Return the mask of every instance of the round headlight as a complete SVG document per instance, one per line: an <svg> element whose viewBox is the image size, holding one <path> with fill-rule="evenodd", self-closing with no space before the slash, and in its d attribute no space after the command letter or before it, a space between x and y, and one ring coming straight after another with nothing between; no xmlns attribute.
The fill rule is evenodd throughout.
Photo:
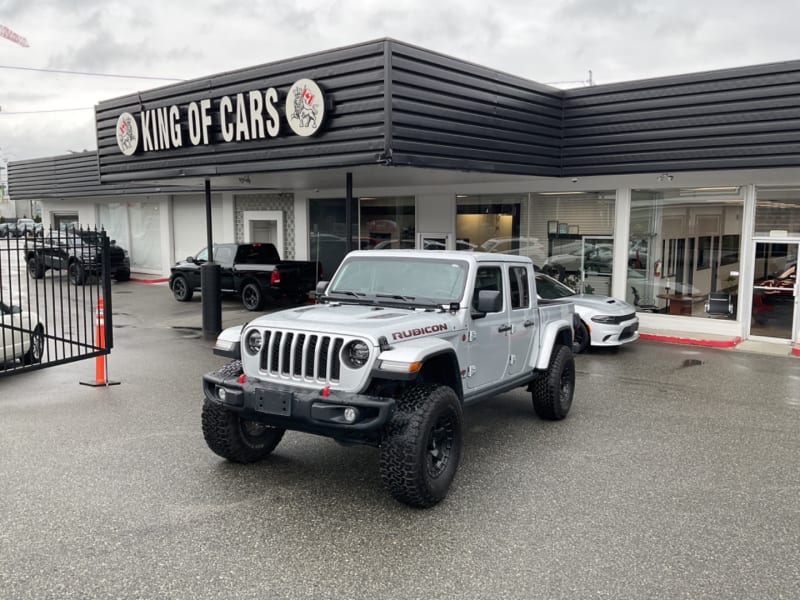
<svg viewBox="0 0 800 600"><path fill-rule="evenodd" d="M263 339L260 331L254 329L247 333L245 340L245 348L248 353L252 355L257 355L260 351L262 347Z"/></svg>
<svg viewBox="0 0 800 600"><path fill-rule="evenodd" d="M344 360L351 368L361 368L368 362L370 354L369 346L362 341L352 341L344 349Z"/></svg>

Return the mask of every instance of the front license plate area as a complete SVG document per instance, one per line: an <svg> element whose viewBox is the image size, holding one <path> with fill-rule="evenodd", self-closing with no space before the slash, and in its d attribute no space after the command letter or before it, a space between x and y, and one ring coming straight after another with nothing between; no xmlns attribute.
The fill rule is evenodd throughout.
<svg viewBox="0 0 800 600"><path fill-rule="evenodd" d="M257 390L254 408L257 412L267 414L286 416L290 416L293 397L293 393L281 390Z"/></svg>

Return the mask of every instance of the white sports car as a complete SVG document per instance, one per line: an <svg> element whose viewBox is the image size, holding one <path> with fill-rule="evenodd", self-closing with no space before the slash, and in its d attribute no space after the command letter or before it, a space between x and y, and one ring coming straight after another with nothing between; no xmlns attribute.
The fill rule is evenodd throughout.
<svg viewBox="0 0 800 600"><path fill-rule="evenodd" d="M605 346L618 346L635 341L639 336L638 330L639 322L634 305L612 297L592 294L578 294L566 285L547 275L536 272L537 295L543 299L566 298L573 302L580 321L576 324L575 339L577 352L583 352L589 345L598 347Z"/></svg>
<svg viewBox="0 0 800 600"><path fill-rule="evenodd" d="M19 359L26 365L41 362L44 346L44 327L38 320L36 313L24 312L21 307L0 302L0 317L1 321L0 334L0 346L3 350L0 354L0 367Z"/></svg>

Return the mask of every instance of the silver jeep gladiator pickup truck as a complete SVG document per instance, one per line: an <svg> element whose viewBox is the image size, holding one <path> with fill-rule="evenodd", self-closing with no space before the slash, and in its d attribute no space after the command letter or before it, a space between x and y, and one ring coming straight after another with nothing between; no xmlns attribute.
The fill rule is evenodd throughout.
<svg viewBox="0 0 800 600"><path fill-rule="evenodd" d="M397 500L416 507L430 507L444 499L458 469L463 437L463 406L522 386L532 393L533 409L539 417L550 420L565 419L571 407L575 380L572 303L537 300L533 265L528 257L453 251L373 250L350 252L330 281L318 284L316 304L263 315L244 325L222 331L213 352L235 359L220 370L205 375L202 429L210 450L230 461L249 463L268 457L288 429L328 437L345 444L365 444L380 448L380 471L384 485Z"/></svg>

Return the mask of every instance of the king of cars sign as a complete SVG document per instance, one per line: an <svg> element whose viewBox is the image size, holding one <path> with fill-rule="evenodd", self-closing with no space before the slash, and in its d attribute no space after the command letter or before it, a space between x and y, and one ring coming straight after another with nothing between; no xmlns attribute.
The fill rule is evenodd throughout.
<svg viewBox="0 0 800 600"><path fill-rule="evenodd" d="M120 151L128 156L141 152L154 152L190 146L207 145L213 141L215 132L224 143L256 140L277 137L280 131L279 96L275 88L270 87L264 91L256 90L220 97L217 110L212 110L212 99L194 101L185 106L173 105L140 111L138 117L128 112L120 114L116 127L116 138ZM324 96L319 86L312 79L300 79L290 87L285 99L284 112L286 123L294 134L305 137L315 134L323 124L326 110Z"/></svg>

